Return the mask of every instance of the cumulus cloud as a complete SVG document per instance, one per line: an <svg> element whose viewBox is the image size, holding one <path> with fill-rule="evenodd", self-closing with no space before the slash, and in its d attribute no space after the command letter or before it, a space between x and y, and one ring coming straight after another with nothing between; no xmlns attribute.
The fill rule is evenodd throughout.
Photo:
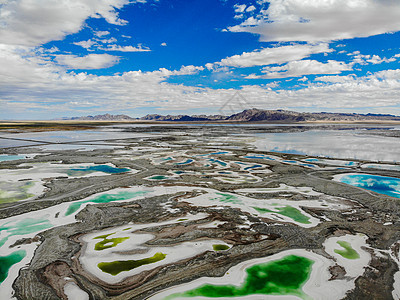
<svg viewBox="0 0 400 300"><path fill-rule="evenodd" d="M92 46L97 44L96 42L90 39L86 41L74 42L73 44L80 46L86 49L90 49Z"/></svg>
<svg viewBox="0 0 400 300"><path fill-rule="evenodd" d="M1 5L0 16L0 43L14 45L37 46L50 41L59 40L69 34L78 32L83 26L85 20L90 17L100 18L104 18L108 23L118 25L123 25L128 22L120 19L116 10L132 2L128 0L98 0L94 1L90 0L75 1L61 0L56 1L50 0L33 1L29 0L15 0L13 1L3 1Z"/></svg>
<svg viewBox="0 0 400 300"><path fill-rule="evenodd" d="M110 45L106 46L108 47L100 48L102 50L111 51L130 52L147 52L151 51L148 47L144 47L141 45L136 46L138 47L130 46L122 46L114 44Z"/></svg>
<svg viewBox="0 0 400 300"><path fill-rule="evenodd" d="M305 76L297 80L303 82L309 81L308 80L308 78Z"/></svg>
<svg viewBox="0 0 400 300"><path fill-rule="evenodd" d="M400 30L400 2L392 0L315 0L311 1L297 0L268 0L269 4L268 9L260 11L257 16L258 24L249 24L245 23L227 28L234 32L248 32L260 35L261 41L306 41L310 42L339 40L357 37L364 37L398 31Z"/></svg>
<svg viewBox="0 0 400 300"><path fill-rule="evenodd" d="M256 7L252 5L246 8L246 12L251 12L257 9L256 8Z"/></svg>
<svg viewBox="0 0 400 300"><path fill-rule="evenodd" d="M26 56L30 54L26 52L23 58L10 49L0 49L0 64L7 68L0 68L0 77L5 79L0 82L0 100L2 104L1 116L5 117L11 113L20 112L27 112L31 108L45 112L43 116L57 114L66 115L70 111L76 113L78 107L82 107L82 114L87 114L86 106L90 105L91 112L97 111L101 112L112 111L117 107L122 107L127 110L143 107L154 106L167 109L219 108L238 91L234 89L217 89L171 84L166 81L169 76L191 74L201 71L203 67L185 66L178 70L161 69L153 72L132 71L117 75L103 76L92 75L84 73L65 72L63 68L54 64L50 61L33 57L29 60ZM346 108L355 111L365 111L365 107L369 107L370 111L388 109L400 104L400 70L387 70L359 78L352 76L328 76L320 77L320 81L295 90L280 90L275 83L273 91L270 86L247 85L241 87L240 92L246 99L247 104L252 107L275 109L279 108L294 109L300 107L313 109L317 107L333 111L341 111ZM400 110L391 109L391 113L400 113Z"/></svg>
<svg viewBox="0 0 400 300"><path fill-rule="evenodd" d="M294 61L290 62L285 65L276 67L267 67L263 68L262 72L267 74L262 77L265 78L274 78L295 77L299 77L304 75L321 74L338 74L343 71L347 71L352 70L351 66L343 62L336 61L330 60L326 63L322 63L318 61L314 60L302 60L300 61Z"/></svg>
<svg viewBox="0 0 400 300"><path fill-rule="evenodd" d="M41 110L44 118L58 112L65 114L68 110L76 112L76 108L91 105L105 111L110 111L122 105L128 109L136 107L148 106L150 101L154 101L155 105L172 105L189 107L185 101L196 101L204 97L204 89L171 84L165 82L169 76L195 74L205 68L201 66L183 66L177 70L160 69L152 72L132 71L116 75L98 76L81 72L67 72L65 65L75 68L84 68L104 67L108 62L112 63L115 57L109 56L95 56L91 53L85 57L67 56L57 56L57 60L64 65L56 64L46 55L41 56L31 48L19 46L10 46L0 45L0 79L0 100L2 104L0 114L3 118L12 113L26 112L30 109Z"/></svg>
<svg viewBox="0 0 400 300"><path fill-rule="evenodd" d="M234 9L236 13L243 13L246 9L246 5L244 4L241 5L237 4L235 6L234 4Z"/></svg>
<svg viewBox="0 0 400 300"><path fill-rule="evenodd" d="M362 55L357 51L352 53L349 55L354 55L353 59L353 63L362 65L375 64L388 63L396 61L396 56L389 58L384 57L382 58L378 55Z"/></svg>
<svg viewBox="0 0 400 300"><path fill-rule="evenodd" d="M95 36L100 37L102 37L110 34L110 32L108 31L96 31L94 32Z"/></svg>
<svg viewBox="0 0 400 300"><path fill-rule="evenodd" d="M333 50L329 48L329 44L324 43L318 44L302 44L283 46L272 48L265 48L257 51L249 52L245 52L239 55L236 55L223 59L219 62L215 63L215 65L223 66L244 67L263 66L273 64L280 64L292 61L300 60L313 54L333 52ZM208 69L211 65L206 66Z"/></svg>
<svg viewBox="0 0 400 300"><path fill-rule="evenodd" d="M108 68L113 66L118 63L120 58L116 56L114 56L107 54L89 54L85 56L67 55L56 55L56 60L58 64L63 66L69 69L86 69L84 70L93 69L99 69Z"/></svg>
<svg viewBox="0 0 400 300"><path fill-rule="evenodd" d="M341 76L335 75L337 76L323 76L317 77L316 76L315 81L321 81L331 83L343 83L347 82L352 81L356 78L354 74L350 74L352 75Z"/></svg>

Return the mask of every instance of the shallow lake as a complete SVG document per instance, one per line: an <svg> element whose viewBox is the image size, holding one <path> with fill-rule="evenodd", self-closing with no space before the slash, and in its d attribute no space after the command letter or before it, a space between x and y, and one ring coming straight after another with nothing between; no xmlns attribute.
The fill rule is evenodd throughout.
<svg viewBox="0 0 400 300"><path fill-rule="evenodd" d="M322 156L336 158L342 158L377 161L400 161L400 139L398 138L374 135L361 134L361 130L310 130L312 131L288 133L268 133L254 134L256 141L252 143L259 150L278 152L316 156Z"/></svg>
<svg viewBox="0 0 400 300"><path fill-rule="evenodd" d="M387 195L393 197L400 198L400 178L382 176L366 174L343 174L341 175L335 175L334 179L341 182L368 190L378 193Z"/></svg>

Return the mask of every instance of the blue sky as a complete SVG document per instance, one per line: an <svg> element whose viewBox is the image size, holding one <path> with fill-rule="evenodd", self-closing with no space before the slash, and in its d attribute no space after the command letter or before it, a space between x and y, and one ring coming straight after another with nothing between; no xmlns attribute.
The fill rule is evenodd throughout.
<svg viewBox="0 0 400 300"><path fill-rule="evenodd" d="M393 0L258 0L252 1L208 0L85 0L73 2L65 0L2 0L0 6L0 119L48 119L108 113L120 113L138 117L148 113L173 114L227 114L254 107L262 109L284 109L300 111L319 111L400 114L400 2Z"/></svg>

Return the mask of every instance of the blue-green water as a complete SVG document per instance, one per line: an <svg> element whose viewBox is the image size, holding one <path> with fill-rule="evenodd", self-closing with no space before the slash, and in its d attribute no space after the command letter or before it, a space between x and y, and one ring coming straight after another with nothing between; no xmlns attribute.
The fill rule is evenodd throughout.
<svg viewBox="0 0 400 300"><path fill-rule="evenodd" d="M261 165L256 164L248 167L245 167L244 170L249 170L257 168L261 168L263 166Z"/></svg>
<svg viewBox="0 0 400 300"><path fill-rule="evenodd" d="M220 160L211 158L207 160L212 163L216 163L224 167L227 166L227 163L224 162Z"/></svg>
<svg viewBox="0 0 400 300"><path fill-rule="evenodd" d="M150 177L147 179L154 180L164 180L169 179L169 177L164 175L155 175Z"/></svg>
<svg viewBox="0 0 400 300"><path fill-rule="evenodd" d="M177 165L184 165L189 164L193 162L193 159L187 159L186 161L178 163L175 164Z"/></svg>
<svg viewBox="0 0 400 300"><path fill-rule="evenodd" d="M400 198L400 178L382 176L366 174L349 174L341 177L339 180L343 183L362 188L378 193L387 195L393 197Z"/></svg>
<svg viewBox="0 0 400 300"><path fill-rule="evenodd" d="M7 241L9 237L19 235L23 235L38 232L42 230L47 229L53 227L49 220L45 219L26 218L19 221L20 222L14 223L9 222L0 226L0 232L5 230L5 233L2 233L3 238L0 241L0 248Z"/></svg>
<svg viewBox="0 0 400 300"><path fill-rule="evenodd" d="M130 171L130 169L128 168L120 168L114 167L107 165L97 165L93 166L84 166L76 168L73 168L67 171L68 176L74 176L79 175L88 174L96 172L101 172L109 174L115 174L122 173Z"/></svg>
<svg viewBox="0 0 400 300"><path fill-rule="evenodd" d="M149 192L147 191L137 191L133 192L127 191L121 191L121 192L114 194L103 194L96 197L92 199L75 202L71 204L68 208L66 214L65 212L65 216L67 216L75 212L80 208L82 204L89 203L107 203L117 201L129 200L129 199L137 197L145 194Z"/></svg>

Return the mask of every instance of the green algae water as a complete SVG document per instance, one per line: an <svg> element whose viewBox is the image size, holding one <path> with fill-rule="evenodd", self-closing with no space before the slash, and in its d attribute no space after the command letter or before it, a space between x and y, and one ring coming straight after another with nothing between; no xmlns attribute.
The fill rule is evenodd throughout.
<svg viewBox="0 0 400 300"><path fill-rule="evenodd" d="M76 212L80 208L82 204L89 203L107 203L115 201L121 201L126 200L140 196L145 194L149 192L145 191L140 191L132 192L127 191L123 192L120 192L116 194L103 194L96 197L92 199L75 202L73 203L69 206L65 215L66 216L70 215Z"/></svg>
<svg viewBox="0 0 400 300"><path fill-rule="evenodd" d="M0 247L3 246L10 236L23 235L37 232L53 227L49 220L45 219L26 218L14 224L10 222L3 224L0 228L0 232L5 231L4 237L0 241Z"/></svg>
<svg viewBox="0 0 400 300"><path fill-rule="evenodd" d="M148 258L137 260L116 261L112 262L102 262L98 264L98 266L102 271L110 274L114 276L124 271L129 271L140 266L157 262L162 260L166 258L166 254L159 252L153 256Z"/></svg>
<svg viewBox="0 0 400 300"><path fill-rule="evenodd" d="M348 242L344 241L337 241L337 245L338 244L345 249L344 250L334 249L334 252L348 259L356 259L360 258L360 256L357 251L354 250Z"/></svg>
<svg viewBox="0 0 400 300"><path fill-rule="evenodd" d="M213 246L213 250L216 251L221 251L228 250L230 247L228 245L220 244L214 244Z"/></svg>
<svg viewBox="0 0 400 300"><path fill-rule="evenodd" d="M30 189L36 184L32 181L26 181L24 182L0 182L0 203L9 203L27 199L32 197L35 195L30 193L29 192L29 188Z"/></svg>
<svg viewBox="0 0 400 300"><path fill-rule="evenodd" d="M292 219L297 222L304 224L311 224L308 217L301 213L301 211L296 208L292 207L293 206L286 205L286 206L278 208L276 208L277 211L270 210L265 208L253 207L257 212L262 213L277 213L288 217Z"/></svg>
<svg viewBox="0 0 400 300"><path fill-rule="evenodd" d="M9 269L15 264L19 262L24 258L26 254L26 250L19 250L14 252L7 256L4 256L0 257L0 283L4 281L7 278Z"/></svg>
<svg viewBox="0 0 400 300"><path fill-rule="evenodd" d="M307 258L295 255L289 255L281 259L252 266L246 269L247 275L244 282L241 286L229 285L218 285L206 284L194 289L180 293L176 293L166 297L165 299L172 299L180 297L196 297L200 296L213 298L224 297L241 297L249 295L294 295L304 299L310 298L302 291L302 287L309 278L312 268L313 261Z"/></svg>
<svg viewBox="0 0 400 300"><path fill-rule="evenodd" d="M129 237L111 238L107 238L111 235L115 233L111 233L111 234L102 235L94 238L95 239L103 239L94 245L96 246L93 248L97 251L99 251L114 247L126 240L130 238Z"/></svg>

